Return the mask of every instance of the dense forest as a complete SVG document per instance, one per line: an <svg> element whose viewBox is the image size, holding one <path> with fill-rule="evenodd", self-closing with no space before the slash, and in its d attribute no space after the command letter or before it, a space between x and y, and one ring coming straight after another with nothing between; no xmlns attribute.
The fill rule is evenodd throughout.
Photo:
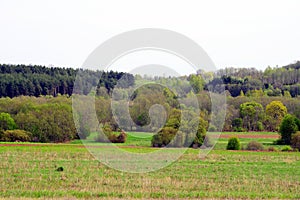
<svg viewBox="0 0 300 200"><path fill-rule="evenodd" d="M279 68L269 68L265 70L228 68L212 72L199 71L199 73L181 77L145 77L119 72L105 72L66 68L49 68L41 66L9 65L0 65L0 128L0 132L10 134L6 140L21 140L43 142L63 142L78 138L85 138L97 130L89 118L80 113L73 113L72 106L72 97L79 95L87 100L80 103L79 108L84 108L91 93L96 94L95 105L96 113L99 123L110 134L121 129L128 131L150 131L159 132L153 137L152 145L161 147L169 144L176 134L176 138L171 145L176 146L199 146L204 143L206 131L279 131L281 122L287 114L291 114L295 119L300 118L300 106L299 102L300 86L300 62ZM226 101L226 111L221 109L217 114L212 112L211 92L221 92L225 87ZM214 119L218 119L219 115L226 115L225 122L210 124ZM136 89L134 88L146 79L150 83ZM17 132L18 137L14 137L12 132L4 132L11 130L26 131L21 133ZM154 109L153 105L161 105L165 110ZM79 90L74 90L74 83L76 77ZM80 123L76 126L73 119L73 114ZM91 86L97 86L96 91L91 90ZM199 110L193 100L195 96ZM163 125L160 119L166 119ZM98 137L95 141L102 141ZM157 116L152 119L150 115ZM183 121L182 116L187 116Z"/></svg>
<svg viewBox="0 0 300 200"><path fill-rule="evenodd" d="M71 96L73 92L75 78L77 74L83 75L85 80L93 80L98 81L100 76L101 78L97 84L98 88L103 87L107 93L110 93L118 81L123 77L124 86L126 88L134 85L134 76L123 72L109 72L85 70L81 69L63 68L53 67L49 68L44 66L30 65L12 65L0 64L0 97L4 97L31 96L49 95L54 96L67 94ZM286 66L273 68L269 67L263 71L252 68L231 68L221 69L215 72L207 72L199 71L198 75L201 80L193 86L196 93L203 89L208 91L218 91L221 85L225 86L225 90L228 90L232 97L236 97L241 95L252 96L286 96L297 97L300 93L300 61ZM89 91L88 85L83 85L83 90L86 95ZM193 75L188 79L193 81ZM124 79L124 75L127 75L126 79Z"/></svg>
<svg viewBox="0 0 300 200"><path fill-rule="evenodd" d="M120 78L126 76L127 78L124 87L128 87L133 86L134 82L134 78L131 74L127 74L122 72L115 72L111 71L109 72L85 70L81 69L63 68L53 67L49 68L44 66L30 65L8 65L2 64L0 67L0 97L15 97L23 95L24 96L41 96L50 95L55 97L60 94L61 95L67 95L71 96L73 92L75 79L77 74L81 75L84 80L96 80L98 88L102 87L106 89L108 92L112 90ZM80 90L86 95L89 91L89 85L83 84ZM98 81L100 76L102 81Z"/></svg>

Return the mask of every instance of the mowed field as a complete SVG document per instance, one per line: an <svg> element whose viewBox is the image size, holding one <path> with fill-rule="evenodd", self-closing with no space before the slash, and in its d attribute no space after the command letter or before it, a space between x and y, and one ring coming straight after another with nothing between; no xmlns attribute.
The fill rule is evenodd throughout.
<svg viewBox="0 0 300 200"><path fill-rule="evenodd" d="M167 167L153 172L140 174L121 172L110 168L97 161L79 141L75 141L69 144L56 144L0 143L0 182L0 198L7 198L14 199L19 197L26 198L50 198L73 199L77 198L104 199L115 199L119 198L130 199L142 198L165 199L187 198L196 199L200 198L229 199L235 198L252 199L300 199L300 152L264 151L260 152L240 151L229 151L225 150L228 138L232 135L237 134L244 146L250 141L255 140L263 143L267 149L277 137L277 133L222 133L214 150L209 153L206 158L199 158L199 149L188 149L181 158ZM156 150L150 147L151 134L141 133L129 133L128 140L125 144L119 144L122 149L137 153L141 153ZM91 136L89 145L100 147L105 144L99 145L93 142ZM63 167L63 171L56 171L58 167ZM279 149L282 147L274 146Z"/></svg>

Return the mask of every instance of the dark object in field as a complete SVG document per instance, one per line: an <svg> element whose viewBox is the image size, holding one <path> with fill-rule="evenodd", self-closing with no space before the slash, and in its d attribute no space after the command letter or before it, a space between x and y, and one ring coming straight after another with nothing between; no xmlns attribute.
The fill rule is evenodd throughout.
<svg viewBox="0 0 300 200"><path fill-rule="evenodd" d="M113 143L124 143L126 141L127 135L122 129L122 132L117 136L113 134L109 137L109 140Z"/></svg>
<svg viewBox="0 0 300 200"><path fill-rule="evenodd" d="M64 168L63 167L59 167L55 170L59 172L65 171L64 170Z"/></svg>

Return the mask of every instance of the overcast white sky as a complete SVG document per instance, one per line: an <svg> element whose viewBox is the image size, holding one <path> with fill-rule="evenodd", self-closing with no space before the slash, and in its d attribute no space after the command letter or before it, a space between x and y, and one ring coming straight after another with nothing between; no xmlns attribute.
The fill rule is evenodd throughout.
<svg viewBox="0 0 300 200"><path fill-rule="evenodd" d="M249 1L231 0L188 1L160 0L143 1L139 0L125 0L118 1L114 0L100 1L51 0L47 1L39 0L0 0L0 63L37 64L67 67L80 67L89 54L100 44L111 37L122 32L140 28L160 28L169 29L183 34L195 41L207 52L218 68L231 67L254 67L262 69L268 66L285 65L300 59L300 11L300 0L253 0Z"/></svg>

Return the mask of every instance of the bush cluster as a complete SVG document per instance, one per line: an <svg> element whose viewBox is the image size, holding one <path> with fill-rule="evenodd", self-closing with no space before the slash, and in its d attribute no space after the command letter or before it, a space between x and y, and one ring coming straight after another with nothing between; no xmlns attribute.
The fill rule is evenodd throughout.
<svg viewBox="0 0 300 200"><path fill-rule="evenodd" d="M167 121L167 126L163 128L156 134L152 137L152 146L155 147L166 147L164 146L173 147L192 147L197 148L203 145L203 143L206 147L210 145L208 139L205 139L206 135L206 129L208 125L206 121L201 118L197 117L190 121L183 121L180 125L180 120L175 120L174 118L170 118L168 122ZM181 126L179 131L177 126ZM172 122L176 121L176 123Z"/></svg>
<svg viewBox="0 0 300 200"><path fill-rule="evenodd" d="M118 135L114 134L110 126L110 125L105 124L102 128L103 134L99 134L93 139L97 142L108 143L110 142L115 143L125 143L127 138L127 134L122 130L120 134Z"/></svg>

